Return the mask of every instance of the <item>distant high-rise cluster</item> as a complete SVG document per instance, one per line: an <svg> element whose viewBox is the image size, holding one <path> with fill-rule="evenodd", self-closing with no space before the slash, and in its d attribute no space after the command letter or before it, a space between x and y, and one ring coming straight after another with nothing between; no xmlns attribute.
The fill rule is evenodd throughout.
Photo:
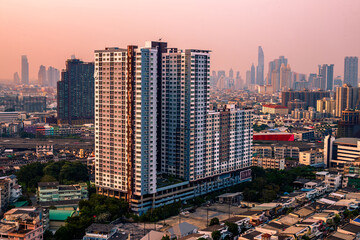
<svg viewBox="0 0 360 240"><path fill-rule="evenodd" d="M28 60L26 55L23 55L21 59L21 83L24 84L29 84L29 65Z"/></svg>
<svg viewBox="0 0 360 240"><path fill-rule="evenodd" d="M236 71L236 76L234 76L234 72L231 68L228 75L225 74L227 73L223 70L219 70L216 74L216 71L213 71L211 76L210 77L210 86L213 87L220 89L228 89L239 90L243 88L243 80L240 75L240 72Z"/></svg>
<svg viewBox="0 0 360 240"><path fill-rule="evenodd" d="M175 199L184 200L189 199L251 179L251 155L252 141L251 110L238 109L232 104L215 111L210 109L209 99L210 77L210 51L193 49L180 50L176 48L167 48L167 43L157 42L148 42L141 48L132 45L125 48L109 48L95 51L95 181L98 194L116 197L123 197L129 201L133 210L141 213L149 209L172 203ZM219 81L227 76L223 70L212 74ZM228 78L234 78L234 73L231 69Z"/></svg>
<svg viewBox="0 0 360 240"><path fill-rule="evenodd" d="M283 69L284 71L284 67L288 68L288 60L284 56L280 56L279 58L269 62L269 68L267 80L268 84L273 86L273 91L275 92L280 91L282 87L280 78L281 72L281 68L283 65ZM291 87L286 85L284 89Z"/></svg>
<svg viewBox="0 0 360 240"><path fill-rule="evenodd" d="M55 68L50 66L46 71L46 66L41 65L39 69L38 78L38 84L41 86L48 86L52 87L56 86L56 85L60 78L60 72L59 70Z"/></svg>

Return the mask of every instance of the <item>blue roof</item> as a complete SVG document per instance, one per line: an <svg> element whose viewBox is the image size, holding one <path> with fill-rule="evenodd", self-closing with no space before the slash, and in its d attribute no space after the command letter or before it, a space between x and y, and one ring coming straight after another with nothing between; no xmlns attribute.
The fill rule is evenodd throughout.
<svg viewBox="0 0 360 240"><path fill-rule="evenodd" d="M308 192L313 190L315 189L312 189L302 188L301 191L306 192Z"/></svg>

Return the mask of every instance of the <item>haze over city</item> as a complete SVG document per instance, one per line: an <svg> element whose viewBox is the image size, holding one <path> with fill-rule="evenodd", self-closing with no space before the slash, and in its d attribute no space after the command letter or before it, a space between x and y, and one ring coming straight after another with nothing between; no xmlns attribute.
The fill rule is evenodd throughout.
<svg viewBox="0 0 360 240"><path fill-rule="evenodd" d="M358 25L360 21L360 1L354 0L343 1L329 0L321 0L317 1L303 0L288 1L282 0L269 1L265 0L219 1L168 1L164 0L154 1L73 1L69 0L59 1L25 1L16 0L12 1L0 0L0 30L2 34L0 41L0 79L5 80L12 79L14 72L20 72L21 55L28 55L30 79L36 79L40 65L52 66L61 69L65 68L64 62L73 54L84 61L94 61L94 50L112 46L123 47L130 44L143 45L146 40L157 40L161 38L172 46L183 48L204 49L212 51L211 60L212 70L227 70L231 68L239 72L244 80L246 71L250 69L252 63L257 64L257 46L262 46L265 58L265 74L268 72L268 62L281 55L287 57L293 71L306 74L316 72L318 64L334 64L334 76L343 75L344 56L360 56L360 50Z"/></svg>

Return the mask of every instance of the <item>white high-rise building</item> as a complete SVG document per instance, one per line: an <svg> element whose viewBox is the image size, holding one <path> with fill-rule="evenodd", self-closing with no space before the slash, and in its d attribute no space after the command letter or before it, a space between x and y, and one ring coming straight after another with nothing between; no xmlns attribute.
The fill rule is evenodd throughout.
<svg viewBox="0 0 360 240"><path fill-rule="evenodd" d="M139 48L130 45L127 49L111 48L95 51L95 181L98 194L127 199L134 211L141 212L170 203L177 199L185 200L227 187L251 179L251 148L252 141L251 110L241 110L231 106L224 107L219 111L210 111L209 93L210 83L210 51L193 49L181 50L173 48L161 53L162 57L158 58L159 48L146 44L150 47ZM158 69L162 69L161 83L158 82ZM159 114L158 102L160 102L161 114ZM177 181L169 182L169 176Z"/></svg>

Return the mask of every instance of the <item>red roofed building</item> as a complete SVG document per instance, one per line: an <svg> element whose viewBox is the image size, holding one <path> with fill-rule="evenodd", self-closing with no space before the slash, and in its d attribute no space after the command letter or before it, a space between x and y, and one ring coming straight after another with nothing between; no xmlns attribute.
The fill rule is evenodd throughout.
<svg viewBox="0 0 360 240"><path fill-rule="evenodd" d="M268 104L264 104L266 105L262 105L262 112L265 113L276 114L283 115L288 114L288 108L284 106L280 105Z"/></svg>
<svg viewBox="0 0 360 240"><path fill-rule="evenodd" d="M294 134L290 133L278 132L280 133L254 133L253 136L253 140L256 141L294 141Z"/></svg>

